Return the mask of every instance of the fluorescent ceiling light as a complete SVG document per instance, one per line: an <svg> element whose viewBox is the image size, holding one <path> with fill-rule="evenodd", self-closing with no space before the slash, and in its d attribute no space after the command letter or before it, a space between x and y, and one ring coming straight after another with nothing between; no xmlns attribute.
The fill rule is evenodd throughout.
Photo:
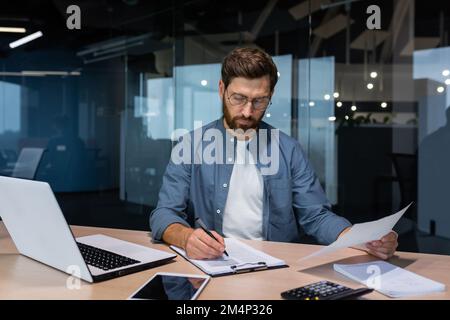
<svg viewBox="0 0 450 320"><path fill-rule="evenodd" d="M49 71L35 70L31 71L27 70L25 70L20 73L24 76L71 76L80 76L81 74L80 72L76 71L71 72L65 71Z"/></svg>
<svg viewBox="0 0 450 320"><path fill-rule="evenodd" d="M33 72L43 73L44 75L49 76L68 76L69 74L69 72L65 71L22 71L22 73Z"/></svg>
<svg viewBox="0 0 450 320"><path fill-rule="evenodd" d="M20 73L24 76L46 76L45 72L39 71L23 71Z"/></svg>
<svg viewBox="0 0 450 320"><path fill-rule="evenodd" d="M43 36L43 33L40 31L34 33L20 39L9 44L10 48L14 49L15 48L32 41Z"/></svg>
<svg viewBox="0 0 450 320"><path fill-rule="evenodd" d="M0 72L0 76L5 76L34 77L56 76L80 76L82 72L76 71L71 72L65 71L52 71L30 70L23 70L25 71L17 72Z"/></svg>
<svg viewBox="0 0 450 320"><path fill-rule="evenodd" d="M25 33L26 31L26 29L24 28L8 27L0 27L0 32L11 33Z"/></svg>

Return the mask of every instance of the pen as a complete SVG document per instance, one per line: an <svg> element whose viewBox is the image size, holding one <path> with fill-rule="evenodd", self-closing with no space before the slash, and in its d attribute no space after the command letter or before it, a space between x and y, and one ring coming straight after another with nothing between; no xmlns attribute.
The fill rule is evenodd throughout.
<svg viewBox="0 0 450 320"><path fill-rule="evenodd" d="M218 242L220 243L208 229L201 219L200 218L196 218L196 220L200 226L203 230L204 231L212 238ZM226 250L224 250L224 254L228 257L229 256Z"/></svg>

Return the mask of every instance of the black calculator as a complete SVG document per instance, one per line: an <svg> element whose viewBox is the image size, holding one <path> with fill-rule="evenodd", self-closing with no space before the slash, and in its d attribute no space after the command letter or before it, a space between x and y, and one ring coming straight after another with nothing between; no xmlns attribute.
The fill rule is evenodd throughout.
<svg viewBox="0 0 450 320"><path fill-rule="evenodd" d="M373 291L373 289L367 288L352 289L329 281L322 281L314 283L301 287L292 289L281 293L282 298L290 300L330 300L349 299L364 295Z"/></svg>

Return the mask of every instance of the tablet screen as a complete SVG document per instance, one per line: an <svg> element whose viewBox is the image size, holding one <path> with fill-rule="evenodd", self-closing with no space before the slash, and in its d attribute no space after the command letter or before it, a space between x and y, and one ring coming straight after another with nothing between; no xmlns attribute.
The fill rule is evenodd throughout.
<svg viewBox="0 0 450 320"><path fill-rule="evenodd" d="M175 275L162 275L158 274L153 278L137 292L130 299L141 299L164 300L189 300L194 298L208 280L207 278L181 276Z"/></svg>

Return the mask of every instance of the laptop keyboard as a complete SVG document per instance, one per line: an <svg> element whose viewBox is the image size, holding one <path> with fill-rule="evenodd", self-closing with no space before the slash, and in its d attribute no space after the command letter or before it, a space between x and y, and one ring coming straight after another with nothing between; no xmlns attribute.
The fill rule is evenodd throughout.
<svg viewBox="0 0 450 320"><path fill-rule="evenodd" d="M96 267L105 271L114 269L138 263L140 263L140 261L135 260L112 252L77 242L77 244L84 259L87 264Z"/></svg>

